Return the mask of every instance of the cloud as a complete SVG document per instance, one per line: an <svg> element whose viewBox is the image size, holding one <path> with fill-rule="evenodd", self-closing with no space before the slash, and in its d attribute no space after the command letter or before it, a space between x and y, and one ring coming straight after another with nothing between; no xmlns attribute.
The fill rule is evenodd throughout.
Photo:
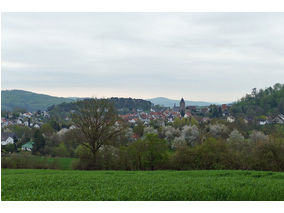
<svg viewBox="0 0 284 213"><path fill-rule="evenodd" d="M218 101L233 101L251 91L253 87L262 88L270 86L284 79L284 28L284 13L2 13L2 89L14 88L38 91L49 90L55 95L74 96L74 88L78 88L75 94L83 97L93 94L100 96L150 97L161 96L172 98L184 97L191 100Z"/></svg>

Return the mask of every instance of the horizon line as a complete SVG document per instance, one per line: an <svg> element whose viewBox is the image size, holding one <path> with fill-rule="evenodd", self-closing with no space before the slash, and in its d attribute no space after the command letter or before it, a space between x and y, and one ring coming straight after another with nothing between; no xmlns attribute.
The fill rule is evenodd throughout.
<svg viewBox="0 0 284 213"><path fill-rule="evenodd" d="M163 98L174 101L179 101L179 99L177 98L169 98L164 96L160 96L144 98L130 97L129 95L128 97L124 96L110 96L112 97L104 96L99 97L95 96L58 96L50 94L43 92L39 92L34 90L16 89L18 88L10 89L5 89L1 88L1 94L3 90L4 91L11 91L15 90L29 92L41 95L46 95L59 98L96 98L100 99L101 98L128 98L137 99L148 100L158 98ZM185 101L198 102L203 102L211 104L229 104L235 102L237 101L218 101L214 102L201 100L192 100L186 99L184 98ZM182 96L180 99L183 98Z"/></svg>

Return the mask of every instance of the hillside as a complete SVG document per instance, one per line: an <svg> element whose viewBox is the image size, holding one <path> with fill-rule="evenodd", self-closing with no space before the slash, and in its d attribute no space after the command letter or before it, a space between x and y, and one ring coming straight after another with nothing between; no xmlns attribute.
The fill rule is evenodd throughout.
<svg viewBox="0 0 284 213"><path fill-rule="evenodd" d="M55 97L47 95L30 92L22 90L2 90L1 93L1 108L2 110L11 111L15 108L19 108L24 109L28 111L44 110L53 105L60 104L64 102L68 103L74 101L73 99L67 98Z"/></svg>
<svg viewBox="0 0 284 213"><path fill-rule="evenodd" d="M270 116L274 116L280 113L284 114L284 84L280 84L278 83L271 87L264 89L260 89L258 91L255 87L252 91L251 94L248 94L240 100L233 104L231 108L231 113L236 116L240 116L249 118L253 118L257 116L263 116L261 115Z"/></svg>
<svg viewBox="0 0 284 213"><path fill-rule="evenodd" d="M142 99L122 98L121 98L114 97L109 99L114 105L117 110L119 114L123 114L130 113L139 109L145 111L149 111L151 108L152 104L150 101L146 101ZM73 102L69 103L62 103L57 105L53 105L47 108L53 118L55 118L58 120L62 119L70 115L71 110L78 110L78 102ZM85 100L80 100L81 102Z"/></svg>
<svg viewBox="0 0 284 213"><path fill-rule="evenodd" d="M163 97L156 97L158 98L147 99L147 100L152 102L153 104L158 105L164 106L167 107L173 107L175 103L177 107L178 105L179 107L179 104L180 100L176 100L170 99ZM213 103L197 101L189 101L185 100L185 102L186 106L190 105L191 106L208 106Z"/></svg>

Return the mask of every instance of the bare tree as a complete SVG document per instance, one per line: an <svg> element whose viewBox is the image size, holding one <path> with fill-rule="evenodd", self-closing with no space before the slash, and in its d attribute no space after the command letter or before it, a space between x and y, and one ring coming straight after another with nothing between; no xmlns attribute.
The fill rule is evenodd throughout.
<svg viewBox="0 0 284 213"><path fill-rule="evenodd" d="M103 99L96 99L92 98L78 102L79 108L78 112L74 113L72 119L75 125L82 134L82 139L78 141L78 143L90 150L93 156L92 163L95 167L96 163L96 155L101 146L107 143L120 134L123 129L122 125L119 122L119 118L117 113L113 105L109 100Z"/></svg>

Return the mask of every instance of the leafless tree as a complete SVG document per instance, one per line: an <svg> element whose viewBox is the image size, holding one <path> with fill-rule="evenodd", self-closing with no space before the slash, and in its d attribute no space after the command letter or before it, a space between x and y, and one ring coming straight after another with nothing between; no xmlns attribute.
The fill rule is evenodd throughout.
<svg viewBox="0 0 284 213"><path fill-rule="evenodd" d="M82 135L82 139L77 141L78 143L90 150L93 156L92 162L95 167L96 164L96 155L98 151L102 145L106 144L121 133L123 129L123 125L120 124L120 120L116 111L113 105L109 100L105 99L93 99L88 99L78 102L79 110L73 114L72 119L75 125L80 131Z"/></svg>

